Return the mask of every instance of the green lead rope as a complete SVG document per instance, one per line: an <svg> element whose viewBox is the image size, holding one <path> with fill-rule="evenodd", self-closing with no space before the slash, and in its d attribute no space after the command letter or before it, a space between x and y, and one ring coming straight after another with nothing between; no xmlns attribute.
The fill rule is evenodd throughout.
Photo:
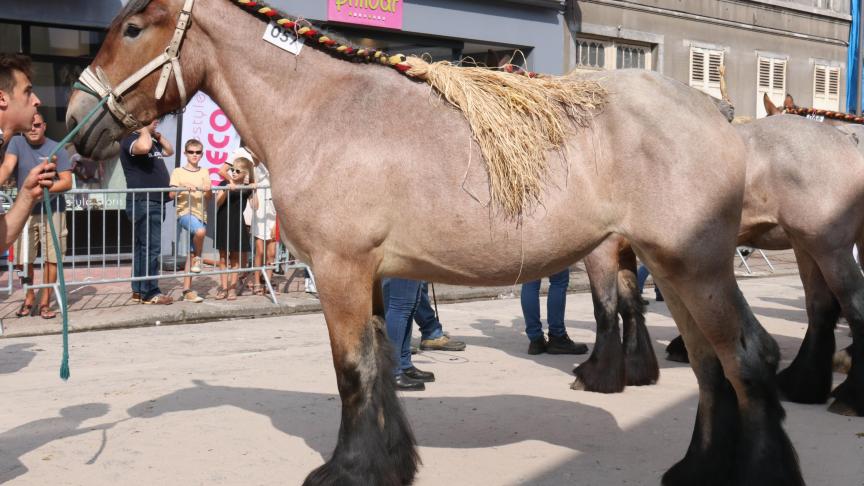
<svg viewBox="0 0 864 486"><path fill-rule="evenodd" d="M48 188L43 188L43 201L47 212L49 226L57 260L57 269L59 286L58 299L61 307L62 323L62 342L63 348L60 372L61 379L65 381L70 378L69 359L68 330L68 307L61 247L56 229L53 222L53 216L51 206L51 196ZM49 154L48 158L50 162L58 151L64 147L97 111L101 110L108 99L106 95L99 102L57 145ZM72 88L84 91L99 98L96 93L80 83L76 82ZM62 197L61 194L54 197Z"/></svg>

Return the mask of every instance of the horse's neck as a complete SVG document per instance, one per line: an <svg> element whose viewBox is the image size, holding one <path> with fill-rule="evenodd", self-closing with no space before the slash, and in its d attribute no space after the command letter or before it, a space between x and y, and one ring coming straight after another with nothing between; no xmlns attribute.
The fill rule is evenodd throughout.
<svg viewBox="0 0 864 486"><path fill-rule="evenodd" d="M369 86L389 77L392 83L392 73L380 67L360 65L337 59L310 46L303 47L299 57L283 51L261 40L266 24L224 1L210 1L224 10L208 14L198 22L205 22L215 59L207 63L210 68L206 74L203 90L210 95L229 117L243 138L254 151L267 161L282 160L291 155L303 154L304 147L313 150L324 127L342 125L347 132L350 123L362 124L362 120L347 120L341 108L356 104L358 93L368 105L373 106L370 96L381 96L381 92L376 93L362 92L362 86ZM291 154L267 152L280 145L291 147ZM274 138L278 138L281 144L273 144ZM291 162L280 162L283 166Z"/></svg>

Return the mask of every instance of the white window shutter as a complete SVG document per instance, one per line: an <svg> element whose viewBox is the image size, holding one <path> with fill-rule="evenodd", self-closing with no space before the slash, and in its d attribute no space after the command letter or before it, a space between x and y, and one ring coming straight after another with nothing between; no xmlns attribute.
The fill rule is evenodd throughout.
<svg viewBox="0 0 864 486"><path fill-rule="evenodd" d="M787 61L783 59L763 57L758 57L757 79L757 98L756 102L757 110L757 118L761 118L767 115L764 107L763 96L766 94L776 106L782 106L784 102L786 91L786 67Z"/></svg>
<svg viewBox="0 0 864 486"><path fill-rule="evenodd" d="M722 97L720 86L720 72L719 68L723 63L724 55L723 51L691 47L690 54L690 86L700 90L718 99Z"/></svg>
<svg viewBox="0 0 864 486"><path fill-rule="evenodd" d="M813 108L834 111L839 111L839 68L831 67L817 64L814 68L813 95Z"/></svg>

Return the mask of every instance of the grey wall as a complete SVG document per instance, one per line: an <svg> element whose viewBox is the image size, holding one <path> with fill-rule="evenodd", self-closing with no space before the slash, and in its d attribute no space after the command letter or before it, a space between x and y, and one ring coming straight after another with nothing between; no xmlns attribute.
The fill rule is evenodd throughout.
<svg viewBox="0 0 864 486"><path fill-rule="evenodd" d="M725 50L729 93L736 106L736 115L754 116L756 112L757 52L788 56L787 90L801 107L812 105L813 64L816 58L841 66L841 110L845 99L845 67L849 26L848 15L818 15L797 10L785 11L773 5L753 5L757 3L790 3L777 0L768 0L761 2L744 2L729 0L680 2L671 0L644 1L652 10L614 0L579 1L581 22L576 22L574 28L590 34L615 36L619 26L625 37L658 44L655 50L656 70L683 82L688 82L690 45L719 48ZM692 14L685 16L660 11L675 4L675 12Z"/></svg>

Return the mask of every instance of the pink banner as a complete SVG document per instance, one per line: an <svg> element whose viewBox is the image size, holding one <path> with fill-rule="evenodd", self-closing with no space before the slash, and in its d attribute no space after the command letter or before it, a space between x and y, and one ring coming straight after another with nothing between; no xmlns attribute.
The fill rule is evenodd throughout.
<svg viewBox="0 0 864 486"><path fill-rule="evenodd" d="M192 98L183 114L182 139L183 144L190 139L194 138L199 140L204 145L204 156L199 164L210 173L211 181L214 186L221 183L221 178L218 174L219 169L229 158L239 145L240 138L233 125L226 115L214 101L202 92L197 92ZM181 164L186 164L184 159Z"/></svg>
<svg viewBox="0 0 864 486"><path fill-rule="evenodd" d="M328 0L328 20L338 22L402 30L402 0Z"/></svg>

